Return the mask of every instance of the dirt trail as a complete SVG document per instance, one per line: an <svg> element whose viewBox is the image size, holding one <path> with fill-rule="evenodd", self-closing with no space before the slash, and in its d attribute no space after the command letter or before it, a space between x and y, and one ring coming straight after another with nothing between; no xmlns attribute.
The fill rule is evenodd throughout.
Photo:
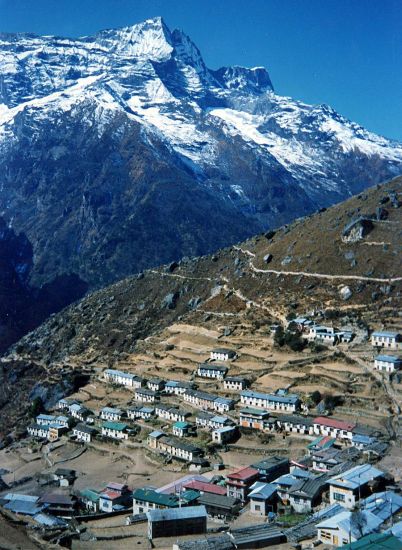
<svg viewBox="0 0 402 550"><path fill-rule="evenodd" d="M249 262L249 266L252 271L256 273L263 273L280 275L301 276L331 280L352 280L373 282L386 283L392 283L402 281L402 277L386 278L378 278L356 275L334 275L322 273L298 271L292 271L269 269L263 269L255 267L251 260ZM237 247L233 247L237 250L242 252L242 253L251 257L255 257L255 254L248 250Z"/></svg>

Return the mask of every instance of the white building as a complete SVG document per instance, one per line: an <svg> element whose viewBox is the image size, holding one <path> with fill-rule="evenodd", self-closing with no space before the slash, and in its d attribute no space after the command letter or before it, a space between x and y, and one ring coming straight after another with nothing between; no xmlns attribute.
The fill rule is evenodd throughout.
<svg viewBox="0 0 402 550"><path fill-rule="evenodd" d="M102 435L108 437L115 439L121 440L125 439L126 441L128 438L128 434L127 430L128 428L126 424L117 422L105 422L102 426L101 431Z"/></svg>
<svg viewBox="0 0 402 550"><path fill-rule="evenodd" d="M225 348L216 348L218 349L214 349L210 352L210 356L211 360L224 361L232 360L236 358L237 356L236 352L233 350Z"/></svg>
<svg viewBox="0 0 402 550"><path fill-rule="evenodd" d="M174 380L170 380L165 383L165 387L164 389L165 393L170 394L172 394L180 396L184 394L189 390L191 390L194 388L194 384L190 382L178 381Z"/></svg>
<svg viewBox="0 0 402 550"><path fill-rule="evenodd" d="M197 376L207 378L212 378L216 379L223 380L228 370L226 367L212 363L203 363L199 365L197 371Z"/></svg>
<svg viewBox="0 0 402 550"><path fill-rule="evenodd" d="M298 396L294 394L291 394L283 396L271 394L265 394L256 392L249 390L245 390L240 393L241 399L241 403L248 406L280 411L294 412L300 407L300 400Z"/></svg>
<svg viewBox="0 0 402 550"><path fill-rule="evenodd" d="M249 384L248 380L242 377L230 376L231 377L226 377L223 382L223 386L225 390L234 391L239 391L243 390L247 388Z"/></svg>
<svg viewBox="0 0 402 550"><path fill-rule="evenodd" d="M127 417L132 420L140 419L144 420L148 420L152 418L152 417L155 413L155 409L150 407L132 407L128 409L127 410Z"/></svg>
<svg viewBox="0 0 402 550"><path fill-rule="evenodd" d="M389 373L391 373L402 368L402 360L399 356L383 355L379 355L375 358L374 365L375 369Z"/></svg>
<svg viewBox="0 0 402 550"><path fill-rule="evenodd" d="M385 331L383 332L373 332L371 336L371 342L373 347L378 347L392 349L399 349L401 346L401 334L394 332Z"/></svg>
<svg viewBox="0 0 402 550"><path fill-rule="evenodd" d="M237 432L237 426L227 426L213 430L211 434L212 436L212 441L219 444L223 444L227 443L231 441L236 438Z"/></svg>
<svg viewBox="0 0 402 550"><path fill-rule="evenodd" d="M134 398L138 401L139 401L147 403L153 403L158 400L159 400L159 396L156 392L146 388L140 388L136 390L135 391Z"/></svg>
<svg viewBox="0 0 402 550"><path fill-rule="evenodd" d="M338 503L349 509L353 509L359 500L368 493L367 488L370 482L377 481L384 479L384 473L380 470L369 464L363 464L354 467L328 480L330 491L330 504Z"/></svg>
<svg viewBox="0 0 402 550"><path fill-rule="evenodd" d="M29 426L28 425L27 431L30 436L39 438L44 439L48 439L49 425L43 425L33 424Z"/></svg>
<svg viewBox="0 0 402 550"><path fill-rule="evenodd" d="M325 417L316 417L313 421L313 430L316 435L330 436L330 437L351 442L353 437L353 431L356 426L355 424L338 420L333 418Z"/></svg>
<svg viewBox="0 0 402 550"><path fill-rule="evenodd" d="M362 537L371 533L380 527L383 522L383 520L371 512L366 510L361 510L361 519L360 524L353 520L352 512L346 510L324 520L317 524L317 536L318 540L327 545L332 545L336 547L344 546L357 541Z"/></svg>
<svg viewBox="0 0 402 550"><path fill-rule="evenodd" d="M80 404L76 403L73 403L69 408L69 412L72 417L82 422L84 422L93 423L94 421L91 411L85 407Z"/></svg>
<svg viewBox="0 0 402 550"><path fill-rule="evenodd" d="M121 409L108 407L104 407L101 411L100 417L104 420L114 421L118 421L122 418L123 414L123 412Z"/></svg>
<svg viewBox="0 0 402 550"><path fill-rule="evenodd" d="M165 404L157 404L155 407L155 415L164 420L170 421L177 422L177 421L184 422L188 416L190 416L189 412L181 410L175 407L171 407Z"/></svg>
<svg viewBox="0 0 402 550"><path fill-rule="evenodd" d="M165 381L161 379L151 379L147 381L147 388L155 392L159 392L163 390L165 386Z"/></svg>
<svg viewBox="0 0 402 550"><path fill-rule="evenodd" d="M99 432L96 429L85 424L79 423L73 429L73 435L76 436L77 440L80 441L87 443L91 442L92 438Z"/></svg>
<svg viewBox="0 0 402 550"><path fill-rule="evenodd" d="M143 379L133 374L124 372L119 370L109 369L104 370L104 377L107 382L115 384L121 385L132 388L137 388L141 387L143 383Z"/></svg>

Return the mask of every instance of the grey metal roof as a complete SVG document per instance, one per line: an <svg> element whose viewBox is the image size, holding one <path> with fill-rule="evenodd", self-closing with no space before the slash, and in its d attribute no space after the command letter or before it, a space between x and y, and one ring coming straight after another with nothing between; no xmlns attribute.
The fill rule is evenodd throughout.
<svg viewBox="0 0 402 550"><path fill-rule="evenodd" d="M293 424L297 424L304 425L307 427L313 426L313 419L314 418L300 415L282 415L277 418L278 422L283 423L287 422Z"/></svg>
<svg viewBox="0 0 402 550"><path fill-rule="evenodd" d="M234 545L227 533L222 535L212 536L207 538L194 540L190 541L179 541L176 543L178 550L230 550L234 549Z"/></svg>
<svg viewBox="0 0 402 550"><path fill-rule="evenodd" d="M230 511L240 501L234 497L230 497L223 495L212 493L205 492L199 496L197 500L201 504L207 506L214 506L224 508Z"/></svg>
<svg viewBox="0 0 402 550"><path fill-rule="evenodd" d="M300 497L309 499L313 499L322 492L323 492L328 484L328 477L325 473L315 478L310 479L306 479L297 481L294 485L292 485L289 491L289 496Z"/></svg>
<svg viewBox="0 0 402 550"><path fill-rule="evenodd" d="M198 365L198 369L203 370L212 370L220 372L227 372L228 370L229 369L225 366L212 363L202 363Z"/></svg>
<svg viewBox="0 0 402 550"><path fill-rule="evenodd" d="M310 516L305 520L295 526L285 530L285 534L289 542L299 542L299 541L311 538L316 535L316 525L322 520L334 516L345 509L339 504L333 504Z"/></svg>
<svg viewBox="0 0 402 550"><path fill-rule="evenodd" d="M192 506L175 509L161 509L151 510L145 513L149 522L162 521L174 521L186 519L198 518L203 517L207 518L207 514L205 506L202 505L198 506Z"/></svg>
<svg viewBox="0 0 402 550"><path fill-rule="evenodd" d="M265 469L263 470L274 468L278 466L280 464L289 464L289 462L288 458L281 457L277 456L273 456L266 459L260 461L251 465L255 468L258 469Z"/></svg>
<svg viewBox="0 0 402 550"><path fill-rule="evenodd" d="M259 542L268 541L271 539L285 539L284 533L278 527L265 523L231 530L230 534L236 546L242 545L243 548L245 544L251 544Z"/></svg>
<svg viewBox="0 0 402 550"><path fill-rule="evenodd" d="M117 408L108 407L104 407L101 409L101 413L108 413L113 414L120 415L122 414L122 410Z"/></svg>

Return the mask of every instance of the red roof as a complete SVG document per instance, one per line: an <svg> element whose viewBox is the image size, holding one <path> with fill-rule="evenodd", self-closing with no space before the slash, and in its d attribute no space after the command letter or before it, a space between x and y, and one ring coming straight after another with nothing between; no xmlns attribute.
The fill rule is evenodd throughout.
<svg viewBox="0 0 402 550"><path fill-rule="evenodd" d="M332 418L324 417L321 416L314 419L312 423L322 425L342 430L351 431L354 427L355 429L356 424L346 422L338 420Z"/></svg>
<svg viewBox="0 0 402 550"><path fill-rule="evenodd" d="M183 484L184 488L197 490L203 492L221 495L226 495L226 488L215 484L201 481L193 480Z"/></svg>
<svg viewBox="0 0 402 550"><path fill-rule="evenodd" d="M230 479L246 480L260 474L257 470L251 467L247 467L242 469L241 469L227 476Z"/></svg>

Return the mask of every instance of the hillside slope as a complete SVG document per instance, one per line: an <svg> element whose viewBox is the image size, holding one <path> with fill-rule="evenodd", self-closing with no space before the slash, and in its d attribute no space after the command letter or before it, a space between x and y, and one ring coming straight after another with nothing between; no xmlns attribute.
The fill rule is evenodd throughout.
<svg viewBox="0 0 402 550"><path fill-rule="evenodd" d="M17 232L24 232L32 244L35 258L31 276L31 284L40 285L62 274L74 272L94 289L144 269L186 256L205 254L343 199L369 186L397 175L402 172L402 146L365 130L325 105L312 106L275 94L268 72L263 68L225 67L215 71L207 68L197 47L182 31L169 29L160 17L127 28L102 31L93 36L74 39L26 34L0 34L0 212Z"/></svg>
<svg viewBox="0 0 402 550"><path fill-rule="evenodd" d="M302 314L312 310L335 310L337 316L347 322L361 322L372 327L393 326L401 305L401 268L402 178L397 178L317 214L296 221L279 229L273 234L262 234L241 244L224 249L212 256L205 256L144 272L89 295L76 305L70 306L21 340L2 361L2 406L3 430L7 431L15 418L15 403L5 398L12 385L20 395L21 415L32 393L32 385L22 383L25 376L29 376L30 368L21 369L21 379L13 385L12 380L15 365L34 365L47 375L36 377L36 393L46 390L49 373L53 383L83 371L89 372L96 367L123 363L132 353L144 350L152 355L152 336L178 321L213 330L217 324L235 324L242 328L243 337L247 337L250 319L255 325L284 320L290 312ZM356 224L345 234L344 230L358 218L369 219L367 233L356 241ZM268 265L264 259L269 253L273 256Z"/></svg>

